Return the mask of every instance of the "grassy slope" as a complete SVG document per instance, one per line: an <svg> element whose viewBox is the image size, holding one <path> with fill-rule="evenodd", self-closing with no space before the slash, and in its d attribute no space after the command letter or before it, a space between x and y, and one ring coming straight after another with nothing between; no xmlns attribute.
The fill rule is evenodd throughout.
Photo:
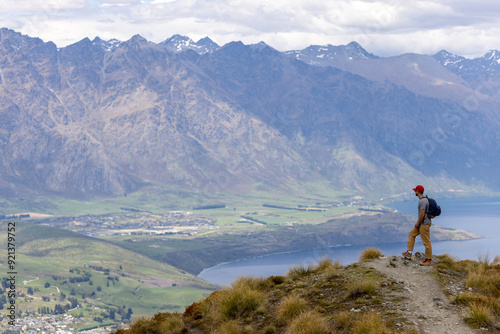
<svg viewBox="0 0 500 334"><path fill-rule="evenodd" d="M161 333L216 333L220 334L241 333L309 333L326 334L341 333L345 334L382 333L388 334L403 333L420 333L415 323L402 317L400 311L405 305L400 292L405 286L357 263L343 267L326 259L313 266L299 266L291 268L285 276L273 276L266 278L240 277L224 290L215 292L207 298L191 305L183 314L159 313L149 319L137 321L126 330L118 330L116 334ZM493 333L500 333L500 266L487 261L457 261L446 255L436 257L437 263L434 273L440 279L454 304L463 308L463 317L472 326ZM381 255L377 249L369 249L363 252L361 260L367 260ZM496 263L500 263L500 258L496 258Z"/></svg>
<svg viewBox="0 0 500 334"><path fill-rule="evenodd" d="M164 313L159 314L148 320L141 320L132 325L129 330L120 330L116 333L125 334L147 333L156 334L167 328L172 333L276 333L316 333L320 334L337 333L411 333L411 326L397 327L397 323L404 324L405 320L394 311L399 300L395 291L401 288L397 283L381 276L372 270L356 264L344 267L325 259L316 266L308 267L299 266L293 268L284 276L273 276L266 279L260 278L239 278L229 287L189 307L182 316ZM348 312L355 309L358 313Z"/></svg>
<svg viewBox="0 0 500 334"><path fill-rule="evenodd" d="M82 293L87 296L89 303L105 308L132 307L135 316L148 314L159 308L165 309L180 310L215 288L211 285L185 272L101 240L83 236L69 231L24 223L18 223L16 234L16 249L17 257L16 266L18 273L17 280L20 293L26 293L29 287L38 288L41 292L35 292L33 301L18 299L20 309L34 311L43 306L53 308L56 303L67 304L57 298L61 295L57 288L69 298L72 288L76 293L75 297L83 304ZM69 283L69 277L81 277L85 271L91 274L92 286L87 282ZM0 257L0 265L5 267L6 252L2 249ZM52 297L51 302L42 302L41 296ZM80 270L80 274L70 273L69 269ZM98 267L109 269L108 275ZM108 279L108 277L118 277L118 281ZM50 288L44 288L46 282L51 284ZM34 280L24 285L20 282ZM93 297L89 297L92 292L97 295ZM97 291L97 287L101 287L101 291ZM2 229L6 223L2 222ZM111 283L108 288L107 281ZM83 310L79 309L76 314Z"/></svg>
<svg viewBox="0 0 500 334"><path fill-rule="evenodd" d="M473 327L480 328L485 328L488 332L500 333L500 255L497 255L492 262L488 255L480 257L479 261L474 261L468 260L460 261L446 254L439 257L439 261L436 266L436 275L440 280L444 287L446 293L451 301L462 309L466 322Z"/></svg>

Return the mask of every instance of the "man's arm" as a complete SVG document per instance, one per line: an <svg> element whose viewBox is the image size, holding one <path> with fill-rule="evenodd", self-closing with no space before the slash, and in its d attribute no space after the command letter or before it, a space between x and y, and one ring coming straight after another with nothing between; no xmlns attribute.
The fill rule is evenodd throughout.
<svg viewBox="0 0 500 334"><path fill-rule="evenodd" d="M416 223L414 227L417 229L419 228L425 217L425 209L422 209L419 211L420 213Z"/></svg>

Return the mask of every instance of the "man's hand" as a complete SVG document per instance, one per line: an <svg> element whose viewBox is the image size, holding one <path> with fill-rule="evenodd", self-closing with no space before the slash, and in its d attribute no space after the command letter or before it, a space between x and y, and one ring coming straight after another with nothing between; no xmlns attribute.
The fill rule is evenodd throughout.
<svg viewBox="0 0 500 334"><path fill-rule="evenodd" d="M425 214L425 210L423 209L421 209L419 213L419 216L415 225L413 226L417 229L419 229L419 228L421 224L424 220Z"/></svg>

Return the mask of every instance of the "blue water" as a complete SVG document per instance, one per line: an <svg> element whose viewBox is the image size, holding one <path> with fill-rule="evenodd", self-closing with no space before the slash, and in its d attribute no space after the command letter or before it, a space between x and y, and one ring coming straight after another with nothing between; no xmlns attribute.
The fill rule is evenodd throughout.
<svg viewBox="0 0 500 334"><path fill-rule="evenodd" d="M474 233L485 236L485 238L465 241L453 241L433 242L433 254L440 254L447 253L462 260L467 259L475 260L488 255L491 259L500 254L500 198L473 198L471 199L437 199L442 211L442 215L432 220L434 225L438 225L450 228L467 230ZM306 265L315 263L320 259L327 256L346 265L358 261L361 251L369 246L348 246L321 248L305 251L275 254L222 264L204 270L197 276L210 282L223 285L228 284L240 275L268 276L284 274L291 266L301 264ZM405 243L389 243L370 245L381 249L385 256L398 255L407 248ZM390 206L402 212L417 216L417 199L413 201L396 203ZM414 251L424 252L424 247L418 237Z"/></svg>

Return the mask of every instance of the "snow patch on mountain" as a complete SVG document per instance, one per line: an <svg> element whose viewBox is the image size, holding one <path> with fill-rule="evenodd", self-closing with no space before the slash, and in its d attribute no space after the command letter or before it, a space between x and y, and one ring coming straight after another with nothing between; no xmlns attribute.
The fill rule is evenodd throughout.
<svg viewBox="0 0 500 334"><path fill-rule="evenodd" d="M346 45L335 46L330 44L326 45L312 45L302 50L297 50L285 51L284 54L295 58L311 65L327 66L332 65L335 61L344 60L351 61L361 59L377 59L378 57L368 52L356 42L352 42Z"/></svg>
<svg viewBox="0 0 500 334"><path fill-rule="evenodd" d="M201 39L197 42L195 42L189 37L176 34L169 38L158 44L165 46L168 50L172 52L177 53L183 52L188 50L192 50L200 54L212 53L221 48L220 46L207 37Z"/></svg>

